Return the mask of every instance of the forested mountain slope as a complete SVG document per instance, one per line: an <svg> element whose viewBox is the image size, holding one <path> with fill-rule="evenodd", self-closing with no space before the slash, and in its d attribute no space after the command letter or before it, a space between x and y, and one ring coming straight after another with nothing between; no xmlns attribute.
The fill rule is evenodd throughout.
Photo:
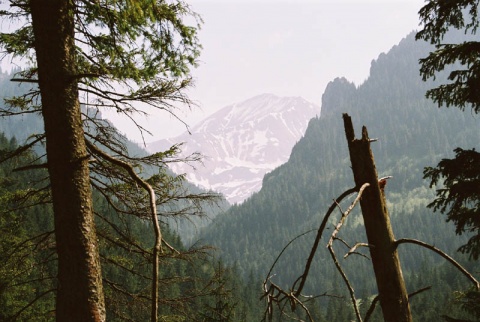
<svg viewBox="0 0 480 322"><path fill-rule="evenodd" d="M6 118L0 118L0 130L7 138L15 137L20 142L24 141L29 134L43 132L43 124L42 120L38 115L30 114L25 114L23 115L13 115ZM10 71L2 71L0 68L0 107L5 107L4 99L22 95L32 88L32 84L14 82L10 81L19 70L17 68Z"/></svg>
<svg viewBox="0 0 480 322"><path fill-rule="evenodd" d="M284 245L301 233L318 227L332 200L354 185L343 126L342 113L350 113L358 138L362 124L367 126L370 137L379 139L372 146L379 176L393 175L386 188L386 193L394 231L397 238L409 237L424 240L461 257L455 250L465 241L454 234L453 226L445 222L443 217L424 208L433 197L433 192L422 178L424 167L436 164L440 158L453 155L452 150L458 146L478 148L480 133L479 121L469 113L463 113L457 109L439 109L425 98L425 92L432 84L423 82L419 75L418 59L425 56L432 48L425 43L415 41L413 32L388 52L372 62L369 78L358 87L342 78L335 79L327 87L323 95L321 116L311 120L304 137L294 146L289 161L264 177L262 190L240 205L231 207L229 211L218 217L215 222L204 234L205 242L217 245L224 260L238 265L241 271L264 277ZM272 272L279 283L290 281L300 275L314 237L313 232L299 239L290 247ZM334 267L324 247L320 247L314 272L309 283L309 292L320 293L338 288L341 280L333 273ZM356 283L357 293L375 291L370 264L365 258L349 258L341 263L349 266L348 271ZM409 246L400 250L405 276L414 276L415 270L441 261L422 250ZM359 214L351 216L341 234L352 245L356 242L366 242ZM407 286L412 289L415 279L409 279ZM326 245L330 230L321 244Z"/></svg>

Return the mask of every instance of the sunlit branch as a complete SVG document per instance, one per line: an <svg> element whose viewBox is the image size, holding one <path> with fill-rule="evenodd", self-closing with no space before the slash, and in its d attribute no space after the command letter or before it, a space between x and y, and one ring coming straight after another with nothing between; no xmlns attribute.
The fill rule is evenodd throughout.
<svg viewBox="0 0 480 322"><path fill-rule="evenodd" d="M121 160L116 159L105 153L87 140L85 141L89 150L112 163L125 169L136 183L148 192L151 211L151 219L155 234L155 243L153 251L153 262L152 285L152 308L151 317L152 321L157 321L158 305L158 287L159 265L159 256L161 249L162 235L157 215L156 207L155 192L151 185L138 176L131 165Z"/></svg>
<svg viewBox="0 0 480 322"><path fill-rule="evenodd" d="M352 254L356 254L364 257L368 259L370 258L367 255L357 252L357 248L362 247L375 247L372 245L367 244L369 243L356 243L348 252L348 253L344 255L344 258L346 258L350 255Z"/></svg>
<svg viewBox="0 0 480 322"><path fill-rule="evenodd" d="M303 274L295 281L293 285L293 289L295 289L297 282L300 281L300 284L298 288L295 293L298 296L303 289L304 286L309 273L310 268L317 250L321 237L328 221L331 215L337 206L338 203L351 194L357 191L357 188L351 188L344 192L336 199L334 201L327 211L326 215L325 215L321 224L317 231L317 235L307 260Z"/></svg>

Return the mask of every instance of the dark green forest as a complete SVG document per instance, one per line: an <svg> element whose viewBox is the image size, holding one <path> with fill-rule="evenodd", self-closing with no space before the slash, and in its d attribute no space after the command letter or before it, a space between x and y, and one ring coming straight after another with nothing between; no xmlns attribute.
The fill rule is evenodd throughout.
<svg viewBox="0 0 480 322"><path fill-rule="evenodd" d="M0 164L0 204L2 210L0 220L0 301L1 308L0 321L55 321L54 296L56 285L56 258L51 205L44 204L40 199L35 207L29 207L25 202L30 189L42 181L43 175L37 171L25 171L11 172L20 165L38 157L32 153L31 160L13 160ZM260 294L246 285L235 268L227 267L214 257L211 249L185 247L177 233L164 222L162 226L164 237L172 241L169 245L182 253L177 256L169 253L162 256L161 293L161 308L159 313L162 321L252 321L262 314L257 300ZM107 318L111 321L144 321L149 319L149 299L145 292L149 290L150 265L134 247L149 247L153 242L153 235L148 221L128 216L118 216L99 195L95 195L98 231L101 238L103 275L106 288ZM0 134L0 155L2 159L17 147L16 139ZM257 283L250 281L253 286Z"/></svg>

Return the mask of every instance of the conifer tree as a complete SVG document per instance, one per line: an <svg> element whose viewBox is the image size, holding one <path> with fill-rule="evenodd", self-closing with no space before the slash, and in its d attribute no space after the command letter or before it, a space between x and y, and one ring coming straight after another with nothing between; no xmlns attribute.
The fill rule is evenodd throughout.
<svg viewBox="0 0 480 322"><path fill-rule="evenodd" d="M424 80L431 78L435 79L441 72L447 71L448 77L445 83L427 91L426 96L432 99L440 107L444 106L448 107L453 106L462 110L469 109L477 115L480 111L480 42L476 40L477 28L480 27L478 1L472 0L429 0L419 13L424 28L417 33L416 38L428 41L436 46L436 50L432 52L426 57L420 60L421 67L420 72ZM480 253L480 153L473 148L465 149L459 147L454 150L455 158L441 160L436 167L426 167L424 171L424 178L430 179L430 186L438 185L435 199L428 205L433 209L447 215L447 221L452 221L455 225L457 234L467 233L471 236L466 244L460 247L459 251L469 254L472 259L478 260ZM480 307L479 303L480 293L476 290L469 290L461 294L459 302L465 310L480 318ZM449 32L465 32L465 41L458 43L450 43L445 40Z"/></svg>
<svg viewBox="0 0 480 322"><path fill-rule="evenodd" d="M423 28L417 33L416 38L428 41L436 46L436 50L432 52L426 57L420 60L421 66L420 72L424 80L435 78L442 72L447 71L449 76L447 82L427 91L426 96L436 102L440 108L444 106L448 107L453 106L462 110L469 109L477 115L480 111L480 42L475 40L475 36L480 23L478 19L478 1L470 0L458 0L452 1L430 0L419 12ZM457 234L467 233L473 233L467 244L463 245L459 250L470 255L475 260L480 256L480 153L474 149L468 149L456 148L454 159L444 159L435 167L426 167L423 175L431 181L431 187L438 184L442 187L437 190L435 200L428 206L447 215L447 220L455 223ZM460 43L449 43L445 39L449 31L463 31L467 36L465 41Z"/></svg>
<svg viewBox="0 0 480 322"><path fill-rule="evenodd" d="M36 85L27 94L6 99L7 108L1 110L1 116L29 113L37 113L43 117L45 133L34 133L17 152L42 144L46 146L45 164L30 166L48 168L51 199L54 212L56 247L58 258L58 283L55 314L58 321L105 321L106 313L92 195L92 187L120 212L150 219L155 230L156 240L152 257L156 272L152 278L152 320L156 320L158 311L158 284L158 256L162 239L157 217L156 204L187 198L183 192L173 192L176 181L167 177L164 169L147 180L135 173L142 166L164 168L166 163L179 150L176 146L167 152L143 157L129 155L124 139L108 122L98 116L103 109L112 109L129 117L143 134L146 130L135 122L135 113L145 114L138 103L158 109L175 116L176 103L186 106L192 104L182 91L190 84L189 72L199 54L200 46L197 39L197 30L201 19L181 0L163 1L55 0L9 0L9 9L0 11L0 16L5 20L15 21L21 25L11 32L0 32L0 46L5 54L22 58L27 65L13 80ZM197 207L199 203L191 203L188 209ZM194 21L193 27L185 20Z"/></svg>

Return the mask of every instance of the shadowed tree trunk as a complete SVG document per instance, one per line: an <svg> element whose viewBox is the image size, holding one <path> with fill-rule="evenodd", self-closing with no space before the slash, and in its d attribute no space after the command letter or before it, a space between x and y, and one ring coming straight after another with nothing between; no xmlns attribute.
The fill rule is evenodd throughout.
<svg viewBox="0 0 480 322"><path fill-rule="evenodd" d="M383 191L379 185L373 154L370 148L370 140L368 136L367 129L363 126L361 139L355 139L351 117L345 114L343 116L346 136L352 165L352 169L356 186L359 187L366 183L370 184L363 194L360 202L374 270L376 278L380 302L383 314L384 320L390 322L407 322L412 321L408 298L397 252L393 232L391 226L385 198Z"/></svg>
<svg viewBox="0 0 480 322"><path fill-rule="evenodd" d="M56 309L56 321L105 321L105 312L99 256L93 213L87 154L82 124L75 65L73 1L57 0L31 0L30 4L38 71L38 78L41 95L42 111L45 127L47 156L53 203L57 253L58 253L58 285Z"/></svg>

